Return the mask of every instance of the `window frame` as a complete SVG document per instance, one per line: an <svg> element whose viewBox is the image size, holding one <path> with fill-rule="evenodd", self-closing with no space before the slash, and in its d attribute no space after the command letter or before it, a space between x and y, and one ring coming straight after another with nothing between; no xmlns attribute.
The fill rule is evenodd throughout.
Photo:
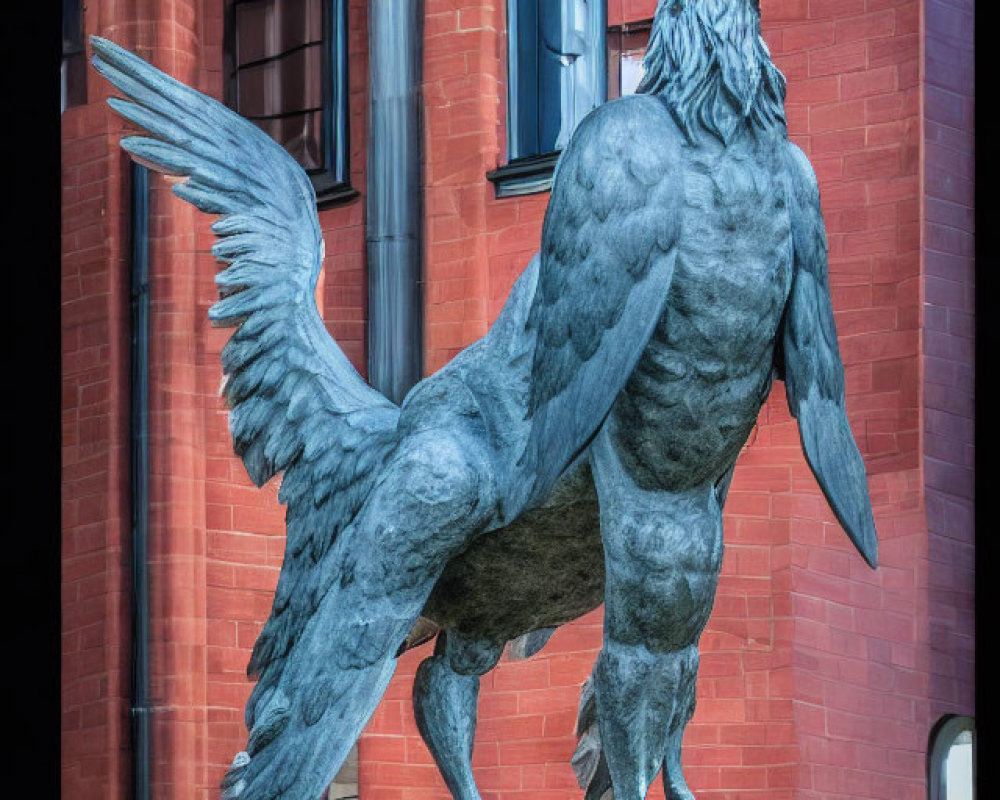
<svg viewBox="0 0 1000 800"><path fill-rule="evenodd" d="M60 71L60 114L71 108L87 104L87 66L86 49L84 43L84 12L82 0L63 0L62 15L62 37Z"/></svg>
<svg viewBox="0 0 1000 800"><path fill-rule="evenodd" d="M323 149L323 167L305 170L314 187L318 208L346 202L358 197L359 193L351 184L350 161L350 134L348 24L348 0L321 0L323 17L322 26L322 88L321 141ZM226 0L224 15L223 75L225 105L239 113L238 103L235 54L237 41L236 6L255 0Z"/></svg>
<svg viewBox="0 0 1000 800"><path fill-rule="evenodd" d="M507 162L488 172L486 176L494 185L495 196L499 198L540 193L550 190L555 167L561 154L560 150L545 153L511 156L511 152L518 152L518 123L522 99L519 95L519 62L518 53L520 23L517 11L517 0L506 0L506 93L507 97L506 112ZM592 75L599 100L595 107L607 102L607 0L590 0L594 3L592 19L598 32L597 41L591 43L591 65Z"/></svg>

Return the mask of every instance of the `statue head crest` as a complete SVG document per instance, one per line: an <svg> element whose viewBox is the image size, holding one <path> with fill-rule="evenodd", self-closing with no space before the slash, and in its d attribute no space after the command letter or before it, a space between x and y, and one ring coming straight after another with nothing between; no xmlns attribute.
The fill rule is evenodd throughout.
<svg viewBox="0 0 1000 800"><path fill-rule="evenodd" d="M773 62L768 48L761 35L759 0L660 0L653 24L644 64L645 74L637 91L660 95L667 103L681 128L692 139L699 125L724 142L728 142L742 120L759 129L784 132L786 122L784 113L785 79Z"/></svg>

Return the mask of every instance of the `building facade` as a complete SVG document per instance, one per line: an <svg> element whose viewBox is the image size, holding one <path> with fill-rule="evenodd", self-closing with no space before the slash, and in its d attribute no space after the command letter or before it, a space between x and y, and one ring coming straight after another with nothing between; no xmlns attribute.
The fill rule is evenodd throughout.
<svg viewBox="0 0 1000 800"><path fill-rule="evenodd" d="M699 798L922 800L934 727L948 715L974 716L973 546L973 0L761 0L765 39L788 82L788 136L809 155L818 175L830 246L830 276L852 427L866 464L880 539L880 568L870 572L842 534L806 464L778 382L736 469L725 512L726 552L714 611L703 638L697 709L686 736L686 775ZM216 297L210 220L174 196L158 175L141 195L119 140L128 129L104 104L110 88L92 69L79 69L86 33L109 37L188 84L251 115L312 170L327 258L317 297L326 326L361 373L367 373L368 290L365 200L369 190L369 3L364 0L91 0L69 24L63 116L62 323L63 395L63 795L73 799L129 797L136 777L135 719L149 721L148 782L153 798L215 797L223 771L246 740L242 716L249 650L269 610L285 542L277 479L258 491L233 453L219 391L219 353L230 332L211 328L206 311ZM422 363L429 375L489 328L515 279L538 248L554 151L587 108L631 88L656 0L589 1L536 0L424 0L420 83L423 144L420 157ZM601 643L601 609L558 631L538 657L504 661L483 680L474 764L484 798L562 800L580 796L570 765L579 692ZM407 653L358 747L357 780L363 800L448 798L409 709L410 686L427 648ZM148 302L146 499L136 493L136 318ZM134 531L138 517L146 522L147 602L134 614ZM134 676L136 614L147 618L148 676ZM561 67L526 60L533 25L537 51L556 49ZM135 280L133 267L145 258L149 276Z"/></svg>

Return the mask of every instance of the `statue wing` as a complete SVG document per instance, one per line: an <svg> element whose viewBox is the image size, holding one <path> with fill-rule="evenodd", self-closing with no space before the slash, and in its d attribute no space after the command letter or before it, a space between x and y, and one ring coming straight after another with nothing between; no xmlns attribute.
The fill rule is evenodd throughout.
<svg viewBox="0 0 1000 800"><path fill-rule="evenodd" d="M122 147L155 170L187 178L175 184L172 191L205 212L223 215L211 228L219 237L212 253L229 265L215 277L222 297L208 312L214 324L237 328L221 353L233 446L257 486L284 471L279 500L286 504L287 538L285 555L271 614L255 644L248 673L259 676L255 699L280 677L288 652L335 577L312 568L365 501L373 475L395 447L398 408L366 384L325 329L313 296L322 262L323 244L317 217L314 191L307 176L289 154L256 126L205 95L187 87L109 41L94 36L95 68L133 101L110 98L111 108L152 134L122 139ZM248 727L253 727L255 700L247 705Z"/></svg>
<svg viewBox="0 0 1000 800"><path fill-rule="evenodd" d="M839 351L827 276L827 246L816 178L806 157L795 145L789 144L790 201L795 270L777 354L777 372L784 379L791 412L798 422L802 444L807 461L838 520L862 555L873 568L877 565L877 538L863 461L851 432L845 409L844 373Z"/></svg>
<svg viewBox="0 0 1000 800"><path fill-rule="evenodd" d="M557 166L543 228L538 283L525 327L535 335L528 414L532 422L526 448L518 463L519 482L529 494L517 507L529 507L544 498L573 459L590 443L639 359L665 306L673 273L683 197L679 184L682 138L665 106L653 97L638 94L600 106L580 124Z"/></svg>

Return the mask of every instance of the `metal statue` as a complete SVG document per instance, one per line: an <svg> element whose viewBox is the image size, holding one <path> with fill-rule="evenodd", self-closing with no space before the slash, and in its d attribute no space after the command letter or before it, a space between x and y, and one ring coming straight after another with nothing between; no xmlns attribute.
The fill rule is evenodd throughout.
<svg viewBox="0 0 1000 800"><path fill-rule="evenodd" d="M172 191L205 212L218 215L214 254L228 265L216 278L222 297L209 311L213 323L236 328L221 356L233 444L256 485L284 473L279 499L287 506L287 546L271 614L254 647L248 671L258 680L245 710L249 739L222 783L225 800L315 800L328 785L377 706L402 651L440 628L434 653L420 666L413 693L418 725L455 798L479 798L470 765L480 676L494 667L509 639L522 657L538 651L554 628L605 602L604 642L582 701L576 766L592 797L640 800L661 768L668 799L692 799L681 770L681 738L694 710L699 638L711 612L722 556L722 508L737 457L776 378L783 380L809 465L843 528L869 564L876 566L877 543L864 466L845 416L843 375L828 287L826 242L815 176L804 154L786 139L783 80L760 35L759 5L753 0L660 0L639 91L590 112L576 129L556 168L539 252L528 264L491 330L394 405L363 381L323 326L313 295L324 254L312 186L291 157L253 124L104 39L93 39L96 68L132 100L109 100L114 109L150 134L122 139L124 149L156 170L185 177Z"/></svg>

